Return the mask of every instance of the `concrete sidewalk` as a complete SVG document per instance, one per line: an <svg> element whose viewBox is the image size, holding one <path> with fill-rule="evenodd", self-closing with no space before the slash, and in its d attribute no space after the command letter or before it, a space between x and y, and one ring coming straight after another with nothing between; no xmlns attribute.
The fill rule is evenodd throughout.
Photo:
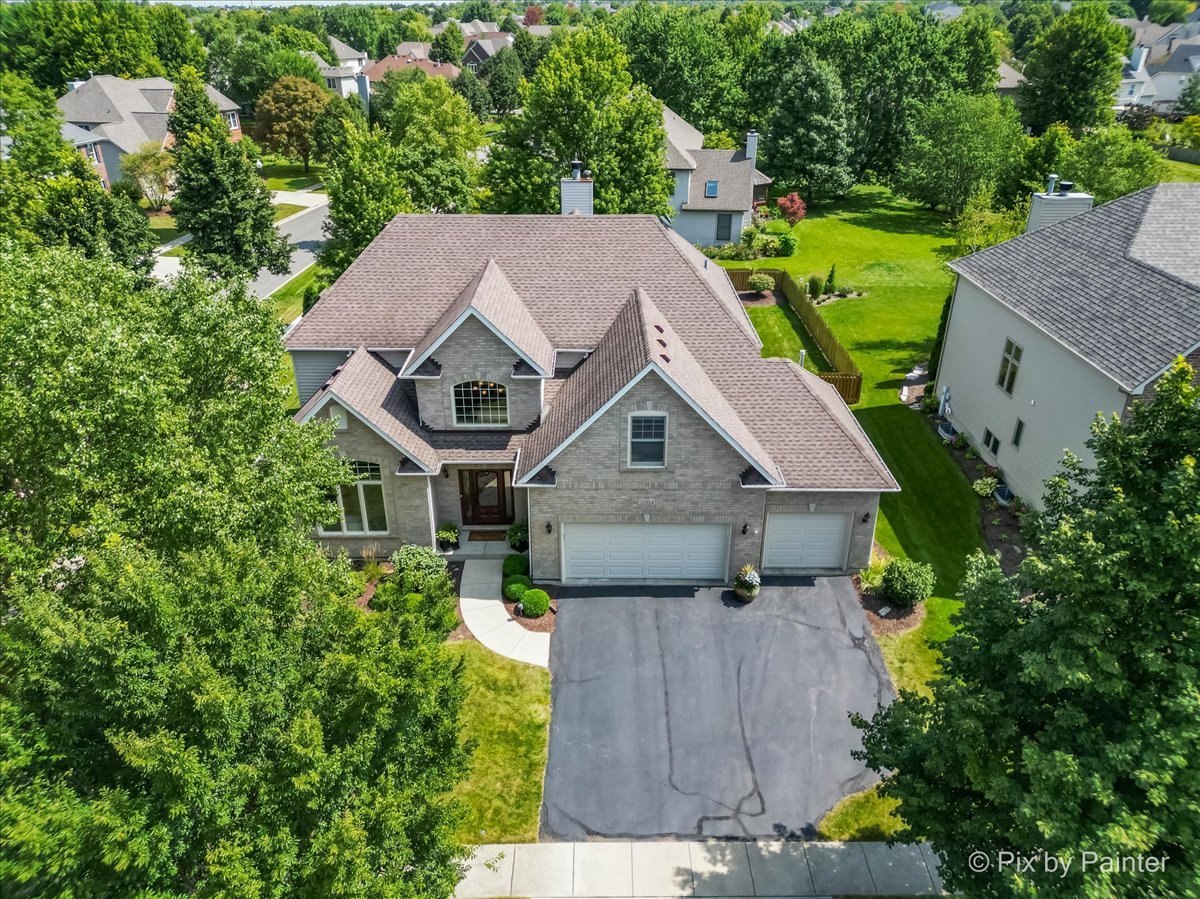
<svg viewBox="0 0 1200 899"><path fill-rule="evenodd" d="M501 597L503 558L476 558L466 560L459 588L461 613L465 624L475 638L490 650L511 659L545 668L549 667L550 634L529 631L510 616ZM504 543L494 542L483 546L501 546L506 550L505 555L511 552Z"/></svg>
<svg viewBox="0 0 1200 899"><path fill-rule="evenodd" d="M490 897L754 897L801 897L847 895L943 895L936 857L926 844L900 844L890 847L885 843L683 841L679 842L620 842L497 844L478 846L456 893L457 899L486 899Z"/></svg>

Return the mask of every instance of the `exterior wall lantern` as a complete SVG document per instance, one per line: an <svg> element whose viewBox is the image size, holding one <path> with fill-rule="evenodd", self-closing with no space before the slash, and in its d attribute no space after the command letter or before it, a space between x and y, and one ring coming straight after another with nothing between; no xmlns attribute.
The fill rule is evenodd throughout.
<svg viewBox="0 0 1200 899"><path fill-rule="evenodd" d="M545 529L547 534L551 534L553 530L552 522L548 521L545 524Z"/></svg>

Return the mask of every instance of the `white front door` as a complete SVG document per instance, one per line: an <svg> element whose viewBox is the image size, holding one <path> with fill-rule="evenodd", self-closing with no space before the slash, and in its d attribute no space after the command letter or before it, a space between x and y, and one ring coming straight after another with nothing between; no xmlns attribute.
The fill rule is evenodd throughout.
<svg viewBox="0 0 1200 899"><path fill-rule="evenodd" d="M725 581L728 572L729 526L724 524L661 524L567 523L562 526L563 581L602 580L630 583L654 580L706 580Z"/></svg>
<svg viewBox="0 0 1200 899"><path fill-rule="evenodd" d="M849 522L847 513L770 512L767 516L765 532L762 565L763 569L844 570L848 549Z"/></svg>

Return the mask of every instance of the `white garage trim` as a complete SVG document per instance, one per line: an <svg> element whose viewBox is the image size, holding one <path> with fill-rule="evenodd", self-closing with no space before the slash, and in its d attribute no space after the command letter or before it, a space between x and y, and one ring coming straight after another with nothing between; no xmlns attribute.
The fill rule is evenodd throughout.
<svg viewBox="0 0 1200 899"><path fill-rule="evenodd" d="M848 512L792 512L768 511L764 532L762 562L763 570L795 570L800 571L845 570L851 530Z"/></svg>
<svg viewBox="0 0 1200 899"><path fill-rule="evenodd" d="M730 524L660 523L605 523L567 522L560 525L560 546L563 583L602 582L623 583L715 581L723 582L727 579L730 547Z"/></svg>

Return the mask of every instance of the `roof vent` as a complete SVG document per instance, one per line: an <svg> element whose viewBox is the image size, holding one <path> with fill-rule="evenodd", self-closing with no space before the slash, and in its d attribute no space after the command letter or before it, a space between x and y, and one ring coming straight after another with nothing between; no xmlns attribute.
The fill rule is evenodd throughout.
<svg viewBox="0 0 1200 899"><path fill-rule="evenodd" d="M666 341L661 338L657 339L657 341L663 348L667 348L667 344Z"/></svg>
<svg viewBox="0 0 1200 899"><path fill-rule="evenodd" d="M654 328L660 333L665 333L665 329L660 325L655 323Z"/></svg>
<svg viewBox="0 0 1200 899"><path fill-rule="evenodd" d="M669 363L671 361L669 356L665 354L660 354L660 357L664 362Z"/></svg>

